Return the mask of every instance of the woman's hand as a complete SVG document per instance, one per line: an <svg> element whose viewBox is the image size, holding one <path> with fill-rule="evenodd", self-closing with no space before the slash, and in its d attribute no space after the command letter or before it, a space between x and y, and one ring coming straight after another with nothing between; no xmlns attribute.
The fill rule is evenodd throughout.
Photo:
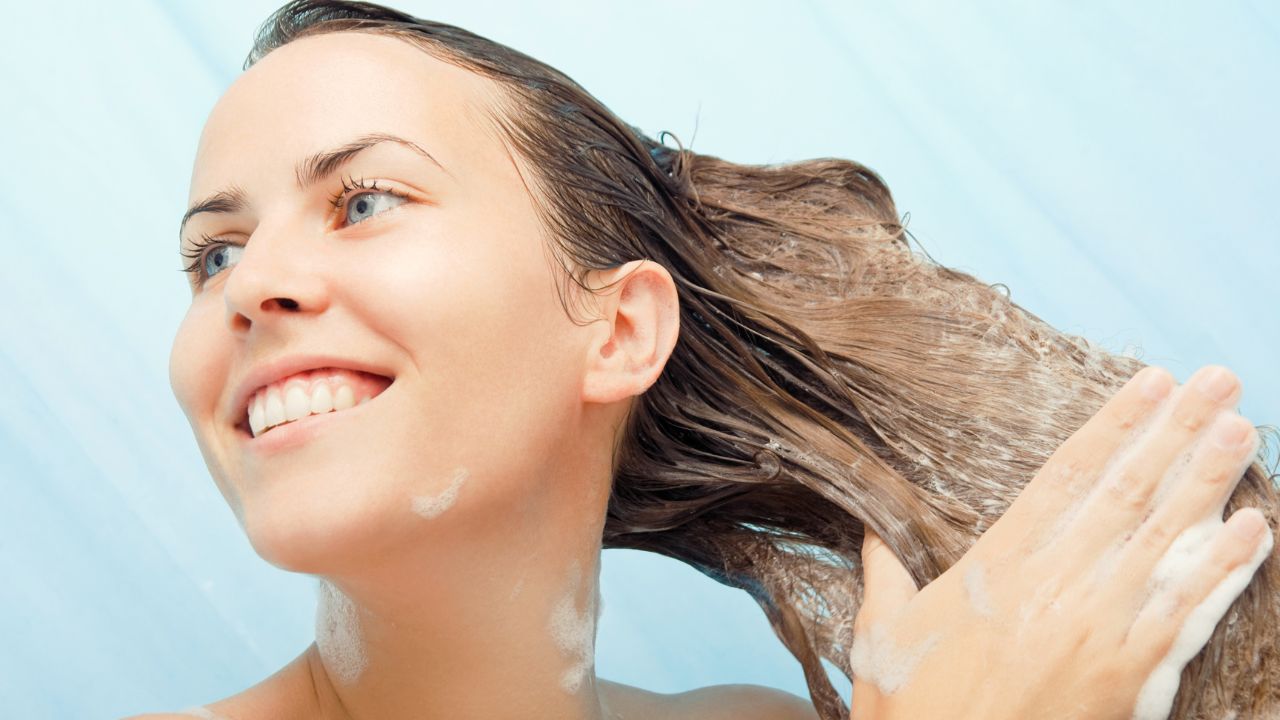
<svg viewBox="0 0 1280 720"><path fill-rule="evenodd" d="M959 562L920 591L891 552L869 528L863 550L866 597L854 622L852 720L1132 718L1162 720L1168 716L1182 667L1205 645L1214 627L1272 549L1273 538L1260 511L1244 508L1222 524L1223 506L1257 452L1258 435L1234 409L1240 383L1225 367L1208 365L1182 387L1162 368L1144 368L1054 453L1012 505Z"/></svg>

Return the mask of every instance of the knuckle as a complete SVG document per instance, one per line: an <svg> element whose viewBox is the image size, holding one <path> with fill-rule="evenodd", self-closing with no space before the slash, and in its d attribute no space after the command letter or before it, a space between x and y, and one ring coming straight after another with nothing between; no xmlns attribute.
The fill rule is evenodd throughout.
<svg viewBox="0 0 1280 720"><path fill-rule="evenodd" d="M1192 407L1182 406L1174 410L1173 421L1174 426L1183 431L1189 435L1194 435L1200 431L1208 421L1208 415L1202 411Z"/></svg>
<svg viewBox="0 0 1280 720"><path fill-rule="evenodd" d="M1063 485L1071 485L1083 479L1087 472L1087 467L1080 458L1073 456L1066 456L1056 463L1051 473L1051 477L1054 484Z"/></svg>
<svg viewBox="0 0 1280 720"><path fill-rule="evenodd" d="M1109 420L1120 430L1127 432L1139 425L1149 416L1156 412L1157 408L1148 401L1136 401L1118 406L1109 415Z"/></svg>
<svg viewBox="0 0 1280 720"><path fill-rule="evenodd" d="M1211 463L1206 467L1202 468L1199 473L1201 482L1209 486L1214 487L1226 485L1233 477L1232 469L1226 465L1221 463Z"/></svg>
<svg viewBox="0 0 1280 720"><path fill-rule="evenodd" d="M1193 598L1189 590L1184 587L1180 587L1169 590L1163 602L1162 610L1166 618L1173 620L1180 620L1185 613L1189 611ZM1168 639L1172 642L1173 636Z"/></svg>
<svg viewBox="0 0 1280 720"><path fill-rule="evenodd" d="M1117 508L1125 511L1134 512L1145 509L1150 495L1150 489L1141 476L1130 470L1117 470L1104 486L1107 501L1114 504Z"/></svg>
<svg viewBox="0 0 1280 720"><path fill-rule="evenodd" d="M1146 414L1145 408L1141 407L1135 408L1131 408L1124 410L1118 412L1114 419L1114 422L1117 428L1124 431L1132 430Z"/></svg>
<svg viewBox="0 0 1280 720"><path fill-rule="evenodd" d="M1229 539L1226 541L1214 543L1215 548L1211 551L1209 563L1216 571L1222 574L1226 574L1248 561L1254 551L1256 542Z"/></svg>
<svg viewBox="0 0 1280 720"><path fill-rule="evenodd" d="M1137 535L1134 540L1144 553L1158 555L1162 554L1172 542L1174 534L1167 526L1159 522L1150 522Z"/></svg>

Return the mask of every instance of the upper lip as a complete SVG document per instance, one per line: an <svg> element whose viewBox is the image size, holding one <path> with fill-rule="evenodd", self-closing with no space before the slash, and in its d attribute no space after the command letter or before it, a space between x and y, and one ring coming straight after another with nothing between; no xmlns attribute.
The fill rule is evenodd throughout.
<svg viewBox="0 0 1280 720"><path fill-rule="evenodd" d="M247 424L248 403L254 393L258 390L277 381L297 373L320 368L336 368L358 371L393 378L392 374L386 369L358 360L318 354L282 356L252 367L241 380L233 397L230 414L232 424L238 426Z"/></svg>

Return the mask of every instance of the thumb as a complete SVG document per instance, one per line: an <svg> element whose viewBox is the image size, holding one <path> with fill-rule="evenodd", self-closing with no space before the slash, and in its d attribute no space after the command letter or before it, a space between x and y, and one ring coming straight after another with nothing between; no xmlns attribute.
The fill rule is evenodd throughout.
<svg viewBox="0 0 1280 720"><path fill-rule="evenodd" d="M908 603L918 592L917 586L909 573L890 549L869 526L865 526L865 531L861 554L863 566L864 586L864 600L858 612L860 623L868 623L874 620L891 616Z"/></svg>

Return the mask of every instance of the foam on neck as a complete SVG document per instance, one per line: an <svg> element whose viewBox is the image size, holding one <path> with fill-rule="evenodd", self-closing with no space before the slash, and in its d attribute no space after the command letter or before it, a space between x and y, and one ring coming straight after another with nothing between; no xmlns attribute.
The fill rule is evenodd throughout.
<svg viewBox="0 0 1280 720"><path fill-rule="evenodd" d="M368 661L360 628L357 609L353 601L328 580L321 578L319 586L319 600L317 608L315 633L317 646L326 669L336 682L345 685L351 685L356 681L367 665Z"/></svg>

